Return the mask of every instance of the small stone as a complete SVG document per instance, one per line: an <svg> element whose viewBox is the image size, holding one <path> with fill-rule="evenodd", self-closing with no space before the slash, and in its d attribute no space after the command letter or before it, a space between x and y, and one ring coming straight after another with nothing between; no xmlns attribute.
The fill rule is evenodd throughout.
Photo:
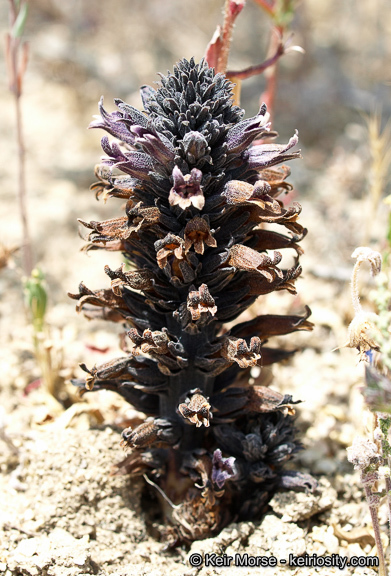
<svg viewBox="0 0 391 576"><path fill-rule="evenodd" d="M339 540L334 534L332 526L314 526L312 531L310 535L314 541L323 544L325 548L325 552L329 554L338 553L339 551Z"/></svg>
<svg viewBox="0 0 391 576"><path fill-rule="evenodd" d="M349 558L354 557L352 556L360 557L364 555L363 550L359 544L357 543L350 543L352 544L348 544L347 549Z"/></svg>
<svg viewBox="0 0 391 576"><path fill-rule="evenodd" d="M309 518L314 515L324 511L332 507L337 498L337 493L326 478L321 478L318 483L318 486L313 493L307 493L291 491L277 493L270 502L270 506L276 514L281 516L282 521L287 522L298 522Z"/></svg>
<svg viewBox="0 0 391 576"><path fill-rule="evenodd" d="M288 552L295 555L300 555L304 554L306 550L305 533L303 529L292 523L285 522L273 514L267 514L259 526L249 538L246 552L250 555L261 555L274 556L279 559L286 559L288 556Z"/></svg>
<svg viewBox="0 0 391 576"><path fill-rule="evenodd" d="M26 539L21 541L17 547L15 551L15 557L23 556L27 558L31 557L37 553L39 542L37 538Z"/></svg>

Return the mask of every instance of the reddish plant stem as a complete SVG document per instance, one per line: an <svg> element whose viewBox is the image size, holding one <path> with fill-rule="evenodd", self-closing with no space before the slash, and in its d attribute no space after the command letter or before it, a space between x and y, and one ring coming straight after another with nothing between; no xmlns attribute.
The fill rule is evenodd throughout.
<svg viewBox="0 0 391 576"><path fill-rule="evenodd" d="M270 66L268 68L265 74L266 80L266 88L262 95L261 94L260 102L265 102L272 119L277 89L278 67L278 57L275 62ZM268 55L275 53L281 44L281 40L283 33L283 28L280 26L275 26L272 33L269 46Z"/></svg>
<svg viewBox="0 0 391 576"><path fill-rule="evenodd" d="M13 36L12 31L17 18L17 12L14 0L9 0L10 10L10 32L7 36L6 41L6 57L8 70L9 84L9 89L13 93L15 102L18 156L18 197L20 214L22 226L23 244L23 265L25 276L30 277L33 266L31 244L27 212L26 197L25 160L25 150L23 130L21 104L22 86L23 77L26 69L28 57L28 49L27 44L21 44L20 38ZM21 63L18 62L19 49L22 48Z"/></svg>
<svg viewBox="0 0 391 576"><path fill-rule="evenodd" d="M243 8L244 6L245 0L226 0L224 10L224 18L223 27L221 35L221 48L218 57L216 69L216 72L225 73L227 68L228 60L233 28L236 18Z"/></svg>
<svg viewBox="0 0 391 576"><path fill-rule="evenodd" d="M388 513L389 533L389 538L391 538L391 479L388 475L385 479L386 488L387 496ZM389 553L390 555L389 562L391 567L391 549ZM388 460L388 466L390 466L390 462Z"/></svg>
<svg viewBox="0 0 391 576"><path fill-rule="evenodd" d="M221 39L222 39L221 46L221 51L218 58L216 72L225 73L227 67L229 51L230 47L233 23L231 22L229 14L229 8L230 0L226 0L225 4L224 13L224 19L222 32Z"/></svg>
<svg viewBox="0 0 391 576"><path fill-rule="evenodd" d="M273 66L284 53L284 45L280 42L274 55L269 58L262 63L261 64L252 66L240 71L227 71L227 76L237 78L242 80L250 77L256 75L260 74L270 67Z"/></svg>
<svg viewBox="0 0 391 576"><path fill-rule="evenodd" d="M386 576L385 558L382 544L380 531L379 520L377 510L377 506L372 503L374 495L370 487L363 482L365 494L369 508L374 532L375 541L377 549L377 553L379 561L379 576ZM363 473L362 475L362 481L363 479Z"/></svg>

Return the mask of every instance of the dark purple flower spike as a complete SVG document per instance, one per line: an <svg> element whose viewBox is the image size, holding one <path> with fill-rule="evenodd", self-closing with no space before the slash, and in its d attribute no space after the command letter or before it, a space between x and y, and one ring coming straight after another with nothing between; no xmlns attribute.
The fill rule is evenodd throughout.
<svg viewBox="0 0 391 576"><path fill-rule="evenodd" d="M300 274L300 242L307 232L299 223L300 205L285 206L279 197L292 188L286 181L290 168L275 165L300 156L291 149L297 144L297 134L285 145L271 143L270 123L265 104L253 118L243 119L244 111L232 103L232 84L205 63L181 60L156 88L142 87L143 113L117 99L117 111L108 113L100 102L100 115L90 126L103 129L116 139L102 138L103 160L96 170L97 181L92 187L98 198L119 198L125 201L122 215L103 222L80 222L89 230L87 250L98 249L122 252L125 263L115 271L106 265L109 287L93 291L80 283L78 294L71 295L89 318L101 318L123 324L122 348L125 356L96 367L81 366L87 377L74 383L86 390L114 389L146 417L140 425L124 430L122 444L130 453L118 466L118 472L144 476L175 504L166 515L164 538L172 545L214 535L233 518L240 520L259 516L273 491L280 486L310 488L308 478L284 474L284 464L299 450L293 423L294 403L291 397L249 383L251 367L264 366L288 357L292 352L264 345L269 338L311 328L308 307L302 315L265 315L232 325L236 318L264 294L282 290L295 294L295 280ZM294 256L291 268L283 267L282 252L289 249Z"/></svg>

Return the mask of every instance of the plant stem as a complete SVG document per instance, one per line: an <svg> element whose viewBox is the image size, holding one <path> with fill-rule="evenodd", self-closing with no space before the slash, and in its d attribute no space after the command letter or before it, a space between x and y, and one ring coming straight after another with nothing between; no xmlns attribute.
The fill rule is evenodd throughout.
<svg viewBox="0 0 391 576"><path fill-rule="evenodd" d="M224 13L224 19L222 33L222 45L220 54L218 60L217 67L216 71L224 73L226 71L230 46L232 31L232 24L230 20L229 9L230 0L226 0L225 4Z"/></svg>
<svg viewBox="0 0 391 576"><path fill-rule="evenodd" d="M362 260L358 259L355 264L353 269L351 283L351 295L353 307L356 315L362 313L362 307L360 301L359 291L358 284L358 272L362 262Z"/></svg>
<svg viewBox="0 0 391 576"><path fill-rule="evenodd" d="M18 197L20 214L22 226L23 244L23 266L26 277L29 277L33 268L32 259L31 244L28 221L26 201L25 155L25 150L22 121L21 100L23 79L27 65L28 57L28 45L21 42L21 36L24 26L24 18L18 26L18 16L20 16L22 9L27 9L27 4L23 3L19 5L13 0L9 0L9 32L6 36L6 58L9 88L14 96L15 104L17 131L18 163ZM21 57L19 61L19 54Z"/></svg>
<svg viewBox="0 0 391 576"><path fill-rule="evenodd" d="M386 488L387 496L388 514L389 534L389 538L391 541L391 479L388 475L385 479ZM391 569L391 549L389 553L390 555L389 561L390 565L390 571ZM390 459L388 459L388 467L391 464Z"/></svg>
<svg viewBox="0 0 391 576"><path fill-rule="evenodd" d="M261 96L260 102L265 102L272 118L277 90L278 66L278 59L281 54L279 54L282 44L281 40L283 32L283 28L280 26L275 26L271 35L268 53L268 59L272 60L278 53L278 56L273 63L269 65L265 73L266 82L267 82L265 90Z"/></svg>
<svg viewBox="0 0 391 576"><path fill-rule="evenodd" d="M388 510L389 538L391 538L391 479L390 475L391 453L391 446L388 438L391 425L391 417L385 414L375 413L376 418L381 432L381 452L383 459L384 475L386 490Z"/></svg>
<svg viewBox="0 0 391 576"><path fill-rule="evenodd" d="M284 53L284 46L280 40L278 46L274 54L269 58L262 63L261 64L252 66L240 71L233 71L229 70L227 73L227 76L237 78L242 80L250 77L256 75L260 74L270 67L274 65L277 61Z"/></svg>
<svg viewBox="0 0 391 576"><path fill-rule="evenodd" d="M18 194L20 214L22 223L23 237L23 248L24 270L26 276L29 277L33 268L32 259L31 244L27 214L26 195L25 168L25 150L23 134L22 118L20 96L15 92L16 122L17 120L17 137L19 164L18 177Z"/></svg>
<svg viewBox="0 0 391 576"><path fill-rule="evenodd" d="M377 549L377 553L379 560L379 576L386 576L386 570L384 552L382 543L381 538L379 522L377 511L377 505L374 505L373 502L374 495L372 491L370 486L366 485L364 481L363 481L365 493L371 516L372 523L374 532L375 541ZM364 475L362 472L362 481Z"/></svg>
<svg viewBox="0 0 391 576"><path fill-rule="evenodd" d="M231 40L234 23L236 18L243 8L246 0L226 0L224 10L224 19L221 37L221 48L218 57L216 68L216 72L225 73L227 68Z"/></svg>

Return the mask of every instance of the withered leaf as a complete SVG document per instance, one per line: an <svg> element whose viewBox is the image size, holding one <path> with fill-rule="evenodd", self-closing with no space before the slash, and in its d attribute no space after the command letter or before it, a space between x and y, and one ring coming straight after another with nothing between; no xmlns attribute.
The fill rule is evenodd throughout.
<svg viewBox="0 0 391 576"><path fill-rule="evenodd" d="M68 296L71 298L79 301L75 309L79 312L83 309L86 304L90 304L94 306L103 307L107 307L112 309L123 310L125 317L127 313L126 306L122 298L114 293L111 289L106 289L93 291L89 289L82 283L79 284L79 294L73 294L69 293Z"/></svg>
<svg viewBox="0 0 391 576"><path fill-rule="evenodd" d="M292 407L292 396L283 395L276 391L264 386L250 386L248 390L248 401L245 407L246 411L258 413L267 413L279 410L284 411L292 415L294 414L294 410Z"/></svg>
<svg viewBox="0 0 391 576"><path fill-rule="evenodd" d="M85 372L87 372L86 383L85 383L87 390L92 390L95 382L97 379L102 380L120 377L124 375L127 371L128 357L116 359L107 362L98 366L99 367L95 366L91 369L87 368L87 367L84 363L80 364L80 368Z"/></svg>
<svg viewBox="0 0 391 576"><path fill-rule="evenodd" d="M261 229L257 229L251 232L249 243L251 243L251 248L257 251L272 250L277 250L287 248L295 249L298 256L303 254L303 249L296 243L303 239L307 232L305 228L302 234L298 235L286 236L271 230Z"/></svg>

